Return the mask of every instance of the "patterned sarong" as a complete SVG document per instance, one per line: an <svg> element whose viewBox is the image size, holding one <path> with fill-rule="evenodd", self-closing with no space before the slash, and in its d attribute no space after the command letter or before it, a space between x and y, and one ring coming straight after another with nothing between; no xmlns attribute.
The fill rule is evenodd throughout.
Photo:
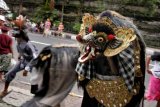
<svg viewBox="0 0 160 107"><path fill-rule="evenodd" d="M0 70L1 72L4 71L2 72L8 71L8 69L10 66L12 55L10 54L2 54L4 55L0 55Z"/></svg>

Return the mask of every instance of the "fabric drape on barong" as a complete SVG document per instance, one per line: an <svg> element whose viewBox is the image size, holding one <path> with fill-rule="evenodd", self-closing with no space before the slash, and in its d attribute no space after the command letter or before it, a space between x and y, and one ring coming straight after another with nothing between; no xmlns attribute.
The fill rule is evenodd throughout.
<svg viewBox="0 0 160 107"><path fill-rule="evenodd" d="M32 86L32 90L31 90L35 95L35 97L30 101L23 105L22 107L39 107L38 105L43 105L43 107L56 107L56 105L60 104L62 100L66 97L71 90L76 80L76 72L74 71L77 61L79 53L78 49L75 47L65 47L67 46L61 47L56 47L48 46L50 47L45 47L36 59L31 62L33 67L32 74L31 72L32 77L31 80ZM35 104L36 101L37 105Z"/></svg>

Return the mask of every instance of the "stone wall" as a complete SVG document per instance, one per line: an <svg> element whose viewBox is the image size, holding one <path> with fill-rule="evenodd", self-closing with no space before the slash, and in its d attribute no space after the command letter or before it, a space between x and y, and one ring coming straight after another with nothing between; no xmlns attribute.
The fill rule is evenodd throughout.
<svg viewBox="0 0 160 107"><path fill-rule="evenodd" d="M140 30L143 37L147 46L149 47L160 48L160 21L136 21L133 23L135 23L139 30Z"/></svg>
<svg viewBox="0 0 160 107"><path fill-rule="evenodd" d="M145 13L148 8L143 6L139 6L133 5L130 4L126 5L121 1L123 0L54 0L56 1L55 8L62 12L62 8L64 9L63 18L63 20L67 23L65 24L71 25L71 24L79 21L80 22L83 15L83 13L91 13L94 15L96 15L103 11L108 9L117 11L118 12L125 16L130 17L132 17L135 21L136 19L135 24L137 25L138 29L142 30L143 33L142 34L144 38L147 45L150 46L160 47L160 16L160 6L157 6L155 9L155 16L146 16ZM43 0L33 0L35 1L29 0L22 0L26 3L24 3L24 7L27 9L28 13L33 13L34 9L36 5L33 3L37 2L42 3ZM11 9L15 10L19 8L19 4L17 4L19 0L5 0L7 4L8 2L10 7L11 5ZM72 28L73 27L69 28L72 29Z"/></svg>

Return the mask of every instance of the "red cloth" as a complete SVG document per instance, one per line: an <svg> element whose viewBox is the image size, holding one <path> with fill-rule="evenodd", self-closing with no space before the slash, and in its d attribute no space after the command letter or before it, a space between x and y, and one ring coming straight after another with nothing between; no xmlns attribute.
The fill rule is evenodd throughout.
<svg viewBox="0 0 160 107"><path fill-rule="evenodd" d="M146 92L145 97L147 100L155 100L159 101L160 99L160 79L156 78L152 75L150 75L150 78L148 88Z"/></svg>
<svg viewBox="0 0 160 107"><path fill-rule="evenodd" d="M3 34L0 34L0 54L6 54L11 53L11 51L10 47L12 44L12 38L7 35Z"/></svg>

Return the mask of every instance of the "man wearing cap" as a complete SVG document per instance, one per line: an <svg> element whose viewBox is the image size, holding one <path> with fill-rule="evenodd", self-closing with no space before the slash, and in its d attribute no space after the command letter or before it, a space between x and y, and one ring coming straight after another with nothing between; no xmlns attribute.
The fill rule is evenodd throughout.
<svg viewBox="0 0 160 107"><path fill-rule="evenodd" d="M1 39L0 46L0 80L2 80L2 73L7 73L8 71L9 65L10 67L11 59L13 56L12 42L12 38L7 35L9 28L5 27L6 26L1 26L2 35L1 33L0 36L0 41Z"/></svg>

